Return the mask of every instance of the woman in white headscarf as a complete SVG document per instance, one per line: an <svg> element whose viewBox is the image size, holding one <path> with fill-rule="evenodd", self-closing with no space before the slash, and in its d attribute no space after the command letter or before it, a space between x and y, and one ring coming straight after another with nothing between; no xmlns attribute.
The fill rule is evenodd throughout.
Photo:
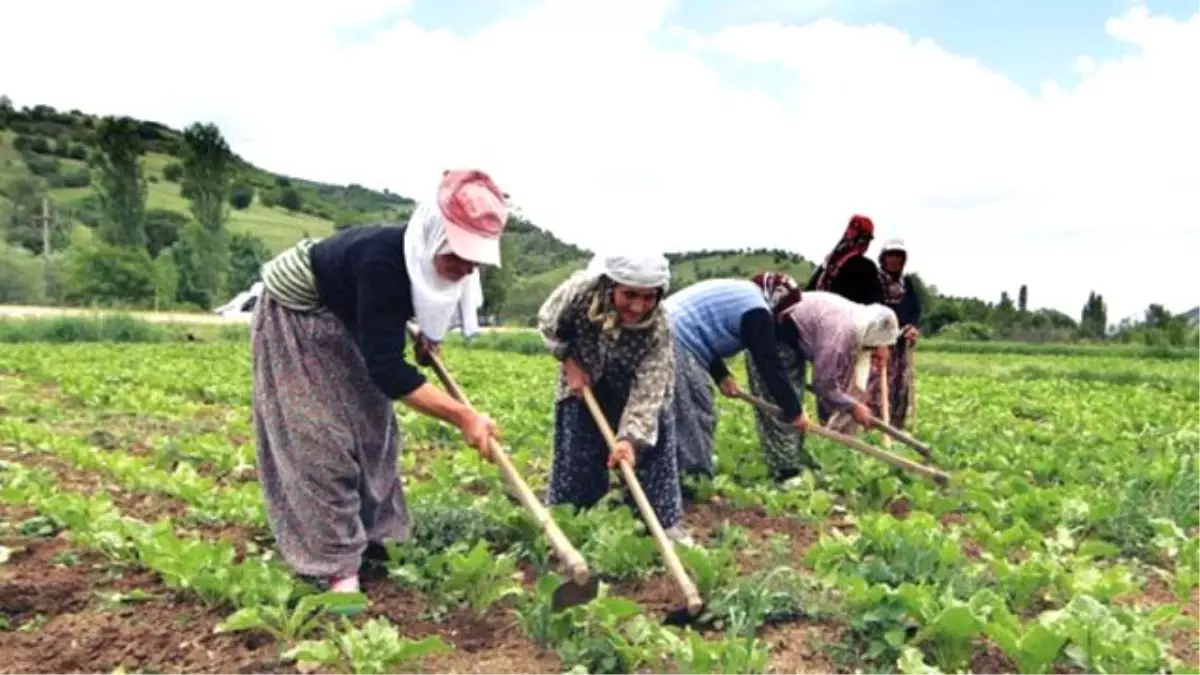
<svg viewBox="0 0 1200 675"><path fill-rule="evenodd" d="M624 460L632 464L649 501L668 536L684 546L693 543L682 527L682 506L671 405L674 377L674 351L669 325L660 301L670 285L669 263L663 255L596 256L586 270L575 273L551 293L538 312L538 326L552 354L562 363L556 390L554 456L548 498L550 504L567 503L587 509L605 496L609 486L608 470ZM583 387L590 386L619 442L612 454L581 397Z"/></svg>
<svg viewBox="0 0 1200 675"><path fill-rule="evenodd" d="M264 292L252 320L253 418L256 429L258 468L270 525L284 559L296 572L336 591L357 591L363 557L378 557L384 541L403 541L407 534L407 512L397 464L401 436L392 401L399 400L420 412L459 427L467 442L488 458L490 440L498 435L495 424L434 386L404 358L407 322L415 318L423 337L416 353L433 350L446 334L467 280L480 265L500 265L499 240L509 214L502 193L485 173L471 170L444 173L435 198L419 205L406 227L384 225L350 228L328 238L303 240L262 266Z"/></svg>
<svg viewBox="0 0 1200 675"><path fill-rule="evenodd" d="M881 402L884 395L889 397L889 424L901 429L905 428L913 381L913 363L915 346L920 334L919 327L922 316L922 303L911 276L905 274L905 267L908 261L906 248L903 240L893 239L884 244L879 255L880 278L884 293L884 303L895 312L899 321L901 334L894 348L889 350L887 374L887 382L880 381L880 369L873 370L868 388L868 399L873 410L881 417ZM887 394L879 390L882 386Z"/></svg>
<svg viewBox="0 0 1200 675"><path fill-rule="evenodd" d="M852 428L837 424L839 417L849 416L853 423L865 426L870 424L871 410L860 398L865 394L873 359L881 356L880 348L893 344L899 336L899 327L895 313L883 304L864 305L827 291L810 291L805 293L802 301L786 311L780 338L797 342L806 363L800 364L802 379L805 366L811 363L813 370L812 385L818 404L819 419L823 425L833 421L832 426L846 432L854 432Z"/></svg>

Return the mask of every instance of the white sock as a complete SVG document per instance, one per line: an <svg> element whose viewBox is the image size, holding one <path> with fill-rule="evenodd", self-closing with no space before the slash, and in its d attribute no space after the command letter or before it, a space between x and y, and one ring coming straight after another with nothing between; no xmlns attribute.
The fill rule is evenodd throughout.
<svg viewBox="0 0 1200 675"><path fill-rule="evenodd" d="M347 592L352 593L360 591L359 579L357 574L348 575L340 577L336 576L330 578L331 586L330 590L334 592Z"/></svg>

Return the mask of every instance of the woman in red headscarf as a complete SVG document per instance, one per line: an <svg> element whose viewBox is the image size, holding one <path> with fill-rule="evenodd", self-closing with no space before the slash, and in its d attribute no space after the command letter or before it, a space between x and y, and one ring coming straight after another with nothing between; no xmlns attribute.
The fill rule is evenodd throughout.
<svg viewBox="0 0 1200 675"><path fill-rule="evenodd" d="M874 237L874 226L869 217L854 214L845 230L841 239L810 279L806 290L828 291L842 296L857 303L870 305L884 302L884 292L877 265L865 255Z"/></svg>

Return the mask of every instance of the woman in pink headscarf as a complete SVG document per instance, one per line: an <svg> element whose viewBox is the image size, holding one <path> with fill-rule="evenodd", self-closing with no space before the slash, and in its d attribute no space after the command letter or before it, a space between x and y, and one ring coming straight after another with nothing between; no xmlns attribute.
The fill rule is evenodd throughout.
<svg viewBox="0 0 1200 675"><path fill-rule="evenodd" d="M398 471L400 432L392 401L399 400L418 411L458 427L468 443L488 458L490 440L498 436L495 424L434 386L404 357L407 323L415 318L423 339L413 348L419 359L446 335L469 279L479 265L500 265L499 240L509 215L503 194L486 173L474 170L445 172L433 199L420 203L405 228L383 225L349 228L326 239L305 239L262 266L264 292L252 319L253 417L256 429L258 468L270 525L284 559L296 572L336 591L358 591L358 574L364 556L379 556L384 541L403 541L407 532L407 510Z"/></svg>

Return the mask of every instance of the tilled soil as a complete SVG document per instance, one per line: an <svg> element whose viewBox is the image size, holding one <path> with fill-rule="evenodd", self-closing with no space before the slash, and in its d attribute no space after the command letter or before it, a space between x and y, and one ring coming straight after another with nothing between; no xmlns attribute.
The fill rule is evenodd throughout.
<svg viewBox="0 0 1200 675"><path fill-rule="evenodd" d="M167 673L270 673L296 670L280 661L280 650L274 640L255 633L224 635L213 630L230 611L213 611L166 588L151 572L127 570L116 576L102 556L77 548L64 533L51 538L15 536L0 537L0 544L18 552L0 570L0 615L8 620L9 632L0 632L0 673L111 673L119 664L128 669L152 669ZM560 673L557 655L539 650L524 638L508 611L499 607L481 620L463 613L452 614L439 623L421 620L427 605L419 593L402 589L386 580L366 580L365 590L372 603L365 616L386 616L405 637L419 639L436 633L454 647L454 652L427 659L433 673ZM126 515L152 522L165 514L176 518L187 513L187 505L160 494L133 495L89 473L78 471L51 455L15 455L8 449L3 459L51 469L59 487L90 496L103 488ZM252 540L269 542L269 535L252 527L224 524L177 529L182 534L208 539L227 539L240 546ZM29 508L0 507L0 522L7 522L4 531L19 531L18 524L34 515ZM153 597L149 602L107 608L102 598L134 591ZM65 557L73 559L73 565L54 565Z"/></svg>
<svg viewBox="0 0 1200 675"><path fill-rule="evenodd" d="M296 672L296 664L281 662L281 648L272 638L256 633L216 634L213 629L227 614L167 589L152 571L116 568L100 554L75 547L65 533L50 537L5 535L0 543L18 552L0 568L0 614L8 623L8 630L0 632L0 672L110 672L119 668L131 672ZM562 673L562 662L555 652L536 647L522 632L509 608L498 604L481 618L459 609L437 622L424 619L427 603L421 594L384 578L363 579L371 604L363 617L385 616L408 638L440 635L454 650L426 658L421 665L428 672L481 673ZM270 547L270 534L258 528L226 523L186 526L181 523L188 513L187 504L160 493L135 493L122 489L105 476L74 468L58 457L37 451L22 452L0 447L0 459L52 470L58 487L90 496L104 490L124 514L150 522L165 516L177 521L180 535L232 541L242 551L249 540ZM773 518L752 510L734 510L703 503L688 514L688 525L704 541L723 520L742 525L759 542L772 532L789 535L799 555L818 536L814 527L786 518ZM831 634L831 628L815 624L767 628L763 638L775 645L771 672L832 672L818 636ZM637 600L647 614L660 618L683 604L672 577L660 572L637 582L614 585L612 592ZM16 533L20 522L36 514L27 507L0 507L2 532ZM132 594L142 594L141 601L115 602ZM526 586L536 581L528 574Z"/></svg>

